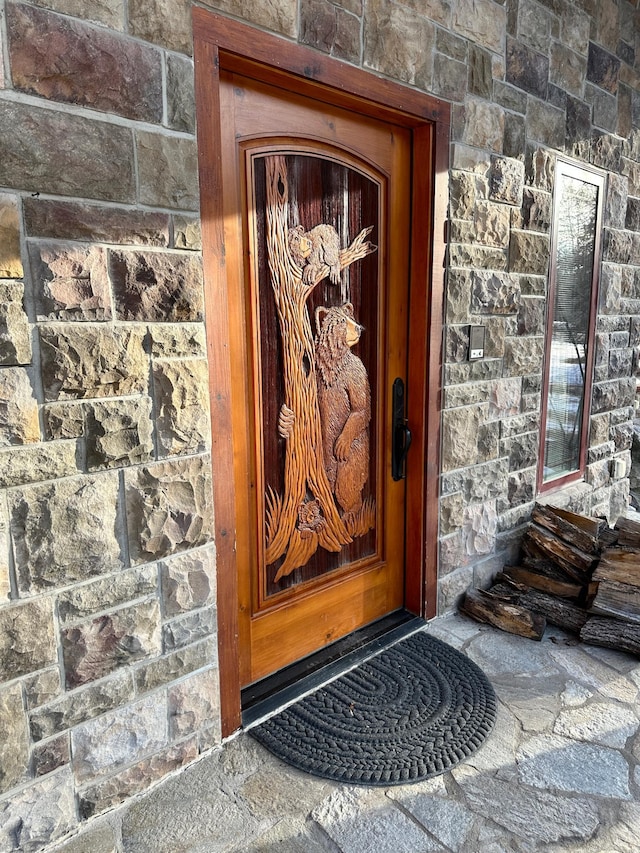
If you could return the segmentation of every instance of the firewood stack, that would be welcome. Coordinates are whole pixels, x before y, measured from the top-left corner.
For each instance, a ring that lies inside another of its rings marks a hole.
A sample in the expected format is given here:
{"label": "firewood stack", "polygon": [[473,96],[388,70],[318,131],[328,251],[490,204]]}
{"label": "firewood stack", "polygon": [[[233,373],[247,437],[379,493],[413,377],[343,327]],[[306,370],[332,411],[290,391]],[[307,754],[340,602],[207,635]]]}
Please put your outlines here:
{"label": "firewood stack", "polygon": [[584,642],[629,652],[640,657],[640,523],[621,516],[612,530],[604,520],[579,515],[562,509],[536,504],[522,541],[520,566],[505,566],[489,590],[471,590],[464,597],[459,609],[467,615],[514,634],[540,640],[548,623],[579,635]]}

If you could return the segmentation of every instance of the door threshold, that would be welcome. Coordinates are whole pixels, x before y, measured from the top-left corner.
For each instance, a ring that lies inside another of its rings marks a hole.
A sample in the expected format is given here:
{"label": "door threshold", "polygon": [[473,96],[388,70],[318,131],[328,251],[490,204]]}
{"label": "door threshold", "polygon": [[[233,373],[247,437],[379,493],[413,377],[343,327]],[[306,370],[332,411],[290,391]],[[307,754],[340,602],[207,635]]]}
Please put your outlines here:
{"label": "door threshold", "polygon": [[244,729],[251,727],[353,668],[379,652],[421,629],[427,624],[425,620],[402,609],[394,612],[354,632],[319,651],[267,677],[247,686],[241,691],[242,713],[242,725]]}

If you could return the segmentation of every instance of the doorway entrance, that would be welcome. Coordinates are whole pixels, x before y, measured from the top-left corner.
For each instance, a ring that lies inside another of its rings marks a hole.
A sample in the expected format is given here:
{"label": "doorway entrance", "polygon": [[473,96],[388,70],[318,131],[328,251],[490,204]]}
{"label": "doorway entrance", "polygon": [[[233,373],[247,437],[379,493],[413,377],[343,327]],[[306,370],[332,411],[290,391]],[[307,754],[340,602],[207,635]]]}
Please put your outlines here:
{"label": "doorway entrance", "polygon": [[[214,488],[218,563],[223,734],[239,725],[240,689],[403,607],[424,617],[435,614],[439,389],[442,281],[442,249],[432,238],[444,215],[448,113],[444,105],[202,10],[194,10],[194,25],[208,343],[211,368]],[[413,104],[410,110],[388,107],[389,96],[397,90]]]}

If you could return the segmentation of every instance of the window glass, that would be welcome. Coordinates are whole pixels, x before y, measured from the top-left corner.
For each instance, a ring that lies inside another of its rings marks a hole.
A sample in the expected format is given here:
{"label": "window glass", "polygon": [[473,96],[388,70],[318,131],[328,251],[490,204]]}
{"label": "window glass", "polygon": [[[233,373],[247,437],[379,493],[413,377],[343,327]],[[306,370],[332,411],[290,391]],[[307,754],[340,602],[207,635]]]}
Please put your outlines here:
{"label": "window glass", "polygon": [[602,193],[602,178],[559,162],[557,171],[554,230],[552,246],[551,284],[546,349],[546,398],[544,407],[543,460],[542,483],[548,483],[582,471],[584,464],[585,436],[587,416],[585,404],[590,395],[595,304],[596,270],[594,261],[599,240],[600,209]]}

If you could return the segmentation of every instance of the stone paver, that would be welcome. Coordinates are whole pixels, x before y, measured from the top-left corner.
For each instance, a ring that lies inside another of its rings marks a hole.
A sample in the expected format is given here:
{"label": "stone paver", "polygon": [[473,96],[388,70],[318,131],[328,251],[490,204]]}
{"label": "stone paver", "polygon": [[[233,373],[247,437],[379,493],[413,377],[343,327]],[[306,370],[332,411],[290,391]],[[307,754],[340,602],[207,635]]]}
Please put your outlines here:
{"label": "stone paver", "polygon": [[577,644],[557,630],[548,632],[540,643],[510,636],[457,615],[430,622],[426,630],[466,653],[482,666],[494,685],[499,703],[495,729],[480,750],[452,771],[423,782],[384,789],[341,785],[304,774],[282,764],[244,733],[110,815],[88,824],[86,848],[79,837],[58,848],[59,853],[93,849],[90,839],[105,835],[102,848],[117,853],[212,853],[216,851],[256,853],[478,853],[638,853],[640,833],[640,661],[630,656]]}

